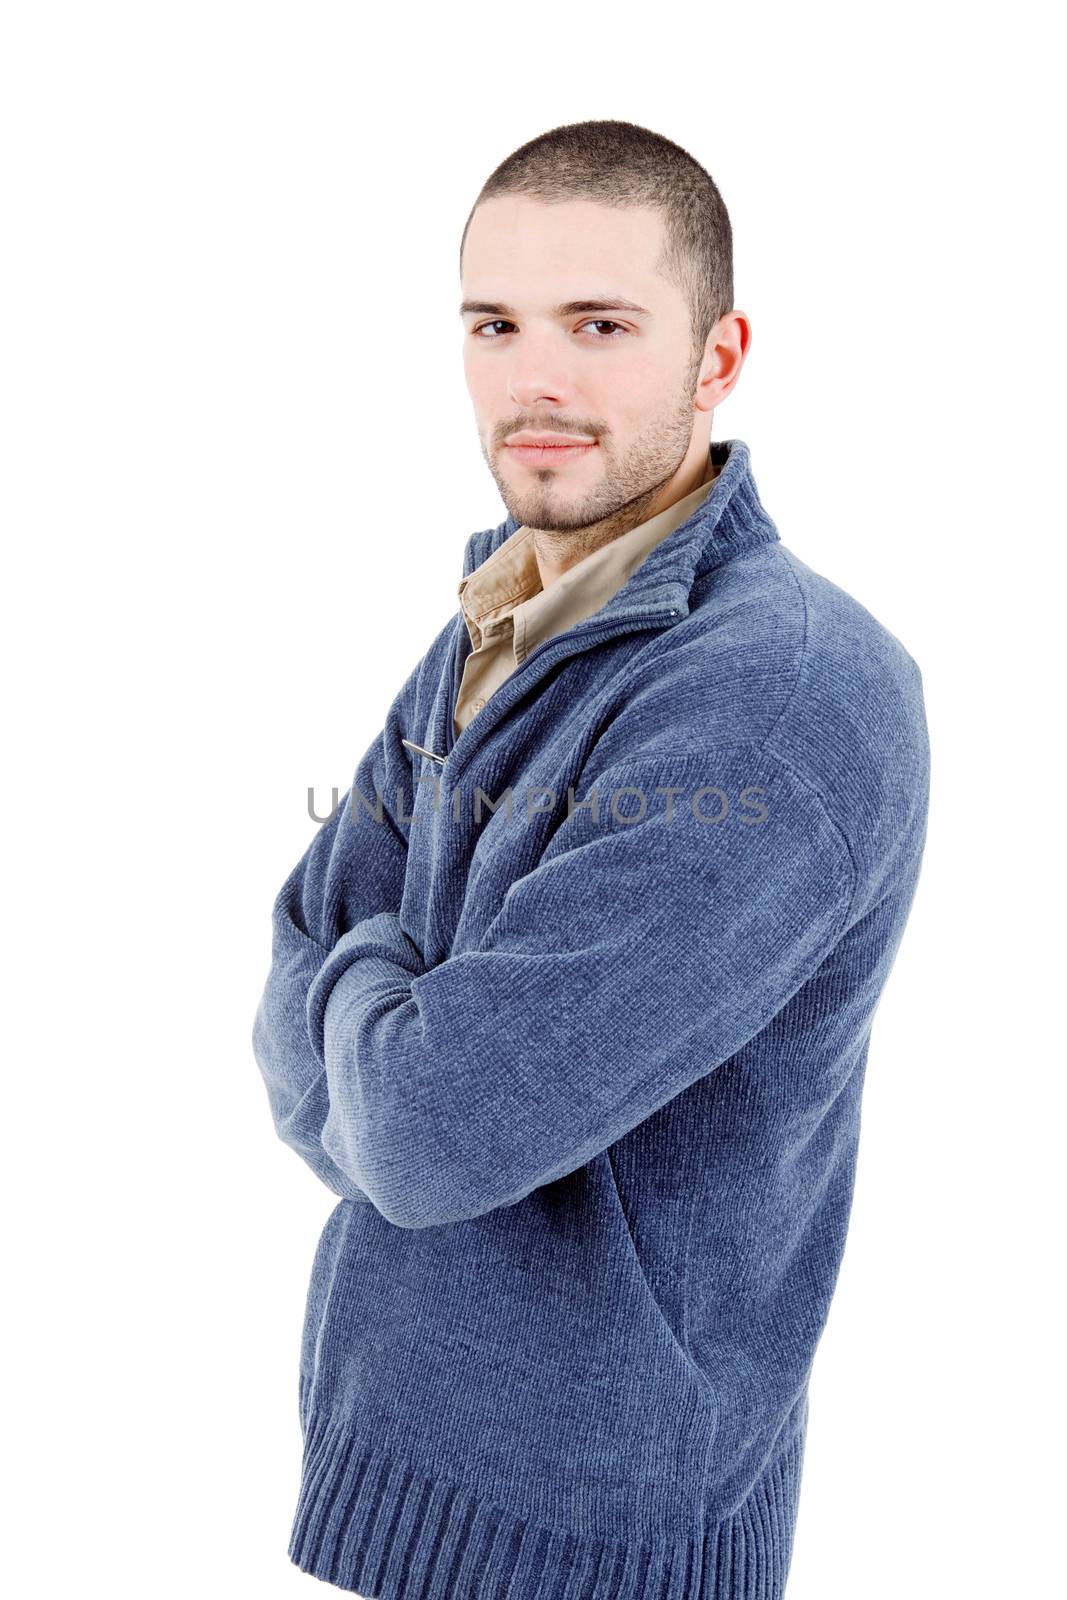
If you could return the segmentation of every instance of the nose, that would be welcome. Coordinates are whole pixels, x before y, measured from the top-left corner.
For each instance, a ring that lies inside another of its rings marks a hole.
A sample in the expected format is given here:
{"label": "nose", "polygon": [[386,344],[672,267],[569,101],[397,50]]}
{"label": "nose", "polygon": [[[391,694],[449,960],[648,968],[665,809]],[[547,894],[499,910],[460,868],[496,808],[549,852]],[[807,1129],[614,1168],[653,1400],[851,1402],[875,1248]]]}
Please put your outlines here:
{"label": "nose", "polygon": [[557,339],[527,328],[514,343],[508,354],[507,387],[510,401],[519,411],[532,411],[540,405],[560,407],[570,404],[573,398],[573,383],[566,371],[566,358]]}
{"label": "nose", "polygon": [[509,400],[520,411],[534,410],[540,406],[559,407],[566,404],[567,390],[561,382],[551,380],[543,376],[513,377],[508,385]]}

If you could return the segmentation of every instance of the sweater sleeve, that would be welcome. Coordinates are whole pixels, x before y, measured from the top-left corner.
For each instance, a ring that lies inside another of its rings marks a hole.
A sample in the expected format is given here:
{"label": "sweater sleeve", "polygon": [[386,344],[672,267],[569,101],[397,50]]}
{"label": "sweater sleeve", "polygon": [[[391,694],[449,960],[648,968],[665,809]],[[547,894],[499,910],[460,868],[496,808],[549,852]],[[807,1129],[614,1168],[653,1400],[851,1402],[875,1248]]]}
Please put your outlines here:
{"label": "sweater sleeve", "polygon": [[511,884],[478,946],[452,955],[428,971],[391,910],[371,916],[340,939],[308,990],[308,1032],[330,1084],[322,1144],[336,1165],[393,1224],[415,1228],[469,1219],[514,1202],[585,1164],[731,1056],[767,1024],[826,959],[843,929],[854,893],[853,857],[819,794],[782,762],[751,745],[713,754],[661,755],[614,766],[580,795],[531,872]]}
{"label": "sweater sleeve", "polygon": [[252,1043],[278,1136],[299,1154],[328,1188],[341,1197],[366,1201],[366,1194],[323,1148],[320,1137],[329,1107],[326,1075],[306,1032],[308,989],[339,938],[369,914],[400,910],[407,860],[407,827],[413,808],[411,767],[401,741],[418,674],[416,667],[390,708],[382,731],[365,752],[348,791],[286,879],[274,901],[271,923],[271,963],[253,1023]]}

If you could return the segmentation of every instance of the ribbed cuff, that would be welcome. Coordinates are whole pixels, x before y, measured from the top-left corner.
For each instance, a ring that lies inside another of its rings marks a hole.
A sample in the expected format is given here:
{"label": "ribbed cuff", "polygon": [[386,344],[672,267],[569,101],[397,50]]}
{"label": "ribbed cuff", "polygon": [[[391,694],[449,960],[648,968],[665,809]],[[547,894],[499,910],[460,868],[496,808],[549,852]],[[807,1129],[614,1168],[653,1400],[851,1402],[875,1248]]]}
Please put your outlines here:
{"label": "ribbed cuff", "polygon": [[328,1004],[334,989],[347,973],[360,964],[367,980],[405,983],[426,971],[420,950],[401,928],[398,916],[392,912],[381,912],[363,920],[340,937],[308,988],[306,1011],[309,1042],[320,1064],[325,1065],[325,1021]]}

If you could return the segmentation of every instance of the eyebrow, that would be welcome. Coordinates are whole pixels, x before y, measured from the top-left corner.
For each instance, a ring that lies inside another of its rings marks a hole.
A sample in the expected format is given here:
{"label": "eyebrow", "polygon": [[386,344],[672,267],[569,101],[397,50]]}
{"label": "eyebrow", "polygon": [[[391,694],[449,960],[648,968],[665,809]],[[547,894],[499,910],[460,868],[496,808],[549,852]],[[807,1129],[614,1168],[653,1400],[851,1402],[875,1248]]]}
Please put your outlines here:
{"label": "eyebrow", "polygon": [[[653,314],[646,308],[623,298],[611,296],[599,298],[567,301],[556,306],[551,313],[557,317],[566,318],[579,314],[611,310],[628,312],[639,317],[649,317]],[[519,314],[514,308],[502,303],[472,300],[464,300],[460,307],[460,315],[475,314],[486,314],[508,319],[516,318]]]}

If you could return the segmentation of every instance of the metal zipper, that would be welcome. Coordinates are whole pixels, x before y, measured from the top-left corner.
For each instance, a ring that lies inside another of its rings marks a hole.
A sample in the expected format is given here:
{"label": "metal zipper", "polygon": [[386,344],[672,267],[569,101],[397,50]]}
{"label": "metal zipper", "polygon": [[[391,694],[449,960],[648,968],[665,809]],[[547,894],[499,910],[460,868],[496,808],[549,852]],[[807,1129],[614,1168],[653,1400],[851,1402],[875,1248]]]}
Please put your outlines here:
{"label": "metal zipper", "polygon": [[436,761],[443,763],[446,757],[424,748],[409,739],[401,737],[401,743],[418,753]]}

